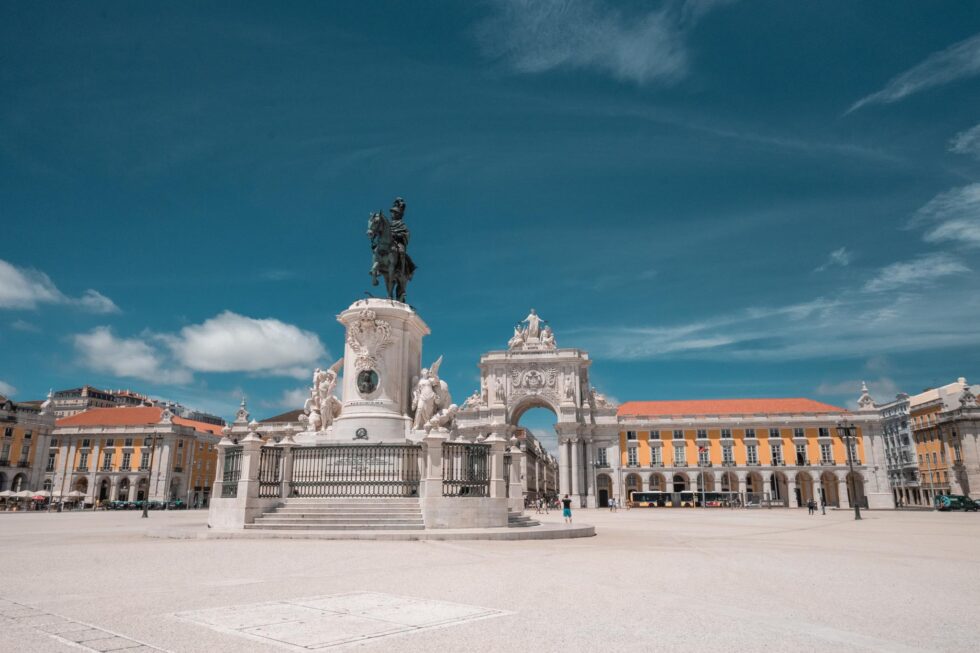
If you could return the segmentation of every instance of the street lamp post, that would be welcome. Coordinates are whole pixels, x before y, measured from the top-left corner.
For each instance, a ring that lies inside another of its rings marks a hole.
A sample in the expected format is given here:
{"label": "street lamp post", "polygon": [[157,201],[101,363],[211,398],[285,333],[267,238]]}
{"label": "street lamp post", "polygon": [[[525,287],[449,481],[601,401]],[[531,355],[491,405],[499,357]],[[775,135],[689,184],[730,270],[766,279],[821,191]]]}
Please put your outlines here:
{"label": "street lamp post", "polygon": [[[845,443],[847,454],[847,459],[849,470],[849,478],[853,483],[854,479],[854,473],[852,451],[852,443],[855,436],[856,427],[844,417],[837,425],[837,430],[839,435]],[[852,498],[855,514],[855,520],[861,520],[859,501],[856,482],[854,482],[854,491]],[[845,483],[845,492],[847,489],[847,483]]]}

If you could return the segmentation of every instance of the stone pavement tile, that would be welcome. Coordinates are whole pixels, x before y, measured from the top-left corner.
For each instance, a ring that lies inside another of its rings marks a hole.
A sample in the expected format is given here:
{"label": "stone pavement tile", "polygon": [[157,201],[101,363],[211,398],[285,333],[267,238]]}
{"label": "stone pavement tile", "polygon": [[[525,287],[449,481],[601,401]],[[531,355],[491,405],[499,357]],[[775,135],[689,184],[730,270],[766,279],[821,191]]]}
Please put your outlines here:
{"label": "stone pavement tile", "polygon": [[27,616],[32,616],[43,612],[34,608],[30,608],[25,606],[8,606],[8,607],[0,609],[0,616],[4,616],[10,618],[15,618]]}
{"label": "stone pavement tile", "polygon": [[407,601],[399,605],[367,609],[356,613],[357,615],[414,627],[425,627],[488,616],[496,613],[496,611],[460,604],[452,604],[433,601]]}
{"label": "stone pavement tile", "polygon": [[326,613],[317,617],[295,622],[276,624],[243,630],[250,635],[305,648],[323,648],[405,631],[408,627],[349,615]]}
{"label": "stone pavement tile", "polygon": [[112,636],[102,639],[86,640],[83,645],[97,651],[103,652],[121,650],[130,650],[141,645],[140,643],[120,636]]}
{"label": "stone pavement tile", "polygon": [[78,643],[84,643],[90,640],[103,639],[111,636],[111,634],[99,629],[89,627],[84,630],[78,630],[65,632],[61,632],[57,634],[61,638]]}
{"label": "stone pavement tile", "polygon": [[199,611],[178,613],[177,617],[205,625],[224,629],[237,630],[285,622],[290,622],[322,615],[322,611],[302,606],[282,603],[265,603],[241,606],[233,606]]}
{"label": "stone pavement tile", "polygon": [[61,622],[56,622],[48,624],[37,626],[37,630],[52,634],[59,634],[79,631],[90,630],[91,626],[62,618]]}
{"label": "stone pavement tile", "polygon": [[288,603],[326,611],[346,614],[359,611],[400,605],[411,599],[395,595],[373,592],[354,592],[350,593],[287,600]]}
{"label": "stone pavement tile", "polygon": [[17,625],[29,626],[37,628],[40,627],[54,627],[62,624],[73,623],[66,619],[57,615],[43,613],[30,616],[23,617],[15,619],[14,622]]}

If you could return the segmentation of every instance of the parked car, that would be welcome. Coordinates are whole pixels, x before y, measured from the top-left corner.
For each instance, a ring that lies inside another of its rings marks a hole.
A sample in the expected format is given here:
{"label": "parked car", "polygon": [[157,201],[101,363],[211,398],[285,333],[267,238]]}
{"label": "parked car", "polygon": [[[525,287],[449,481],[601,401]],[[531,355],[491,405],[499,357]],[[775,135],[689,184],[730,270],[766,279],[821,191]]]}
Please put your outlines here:
{"label": "parked car", "polygon": [[960,495],[942,495],[935,498],[934,504],[937,510],[942,511],[953,511],[957,510],[968,511],[976,511],[980,510],[980,505],[975,501],[968,497]]}
{"label": "parked car", "polygon": [[178,510],[187,508],[187,504],[181,499],[174,499],[169,501],[167,505],[167,510]]}

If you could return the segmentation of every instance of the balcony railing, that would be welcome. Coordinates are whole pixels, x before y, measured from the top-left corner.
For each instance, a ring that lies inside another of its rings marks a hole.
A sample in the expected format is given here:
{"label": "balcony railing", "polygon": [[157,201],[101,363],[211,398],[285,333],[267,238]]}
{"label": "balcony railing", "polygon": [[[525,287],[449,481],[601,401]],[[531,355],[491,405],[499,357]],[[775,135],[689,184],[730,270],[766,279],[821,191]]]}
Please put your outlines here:
{"label": "balcony railing", "polygon": [[9,463],[10,463],[9,459],[0,459],[0,466],[10,466]]}
{"label": "balcony railing", "polygon": [[734,460],[728,460],[722,462],[722,466],[727,467],[732,467],[736,466],[736,464]]}
{"label": "balcony railing", "polygon": [[88,472],[89,470],[87,466],[79,466],[74,470],[77,472]]}
{"label": "balcony railing", "polygon": [[99,471],[106,472],[111,472],[112,470],[112,466],[111,464],[109,465],[103,465],[100,469]]}
{"label": "balcony railing", "polygon": [[686,467],[688,466],[686,460],[684,461],[679,461],[675,460],[673,463],[673,467]]}
{"label": "balcony railing", "polygon": [[118,471],[127,472],[131,471],[131,467],[129,466],[121,466]]}
{"label": "balcony railing", "polygon": [[20,460],[22,461],[18,461],[17,466],[19,468],[27,468],[30,466],[30,462],[27,460]]}
{"label": "balcony railing", "polygon": [[174,468],[174,472],[177,473],[181,473],[183,472],[183,468],[180,466],[175,466]]}
{"label": "balcony railing", "polygon": [[747,461],[746,464],[746,466],[760,466],[760,462],[758,461]]}
{"label": "balcony railing", "polygon": [[821,460],[821,465],[826,466],[833,466],[837,463],[833,460],[829,460],[823,459],[825,460]]}

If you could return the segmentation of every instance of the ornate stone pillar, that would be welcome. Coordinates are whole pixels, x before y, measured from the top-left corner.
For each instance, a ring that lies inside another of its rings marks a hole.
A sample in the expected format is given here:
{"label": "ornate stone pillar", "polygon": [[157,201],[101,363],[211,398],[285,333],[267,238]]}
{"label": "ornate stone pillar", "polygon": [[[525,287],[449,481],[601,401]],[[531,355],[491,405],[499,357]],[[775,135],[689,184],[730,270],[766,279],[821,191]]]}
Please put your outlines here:
{"label": "ornate stone pillar", "polygon": [[[787,500],[786,507],[800,507],[796,500],[796,487],[795,477],[788,477],[786,486],[787,488]],[[802,496],[802,489],[801,494]]]}

